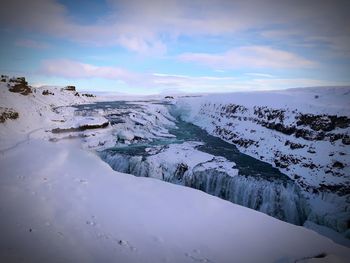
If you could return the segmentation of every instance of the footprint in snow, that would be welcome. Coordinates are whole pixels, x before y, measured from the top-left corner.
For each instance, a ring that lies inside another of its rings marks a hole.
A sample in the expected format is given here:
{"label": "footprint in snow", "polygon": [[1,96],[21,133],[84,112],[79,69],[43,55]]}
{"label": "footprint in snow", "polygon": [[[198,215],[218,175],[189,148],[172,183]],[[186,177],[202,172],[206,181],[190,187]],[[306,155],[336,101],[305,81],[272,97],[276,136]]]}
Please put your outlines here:
{"label": "footprint in snow", "polygon": [[97,224],[95,220],[95,216],[91,216],[91,220],[87,220],[86,223],[88,225],[92,226],[96,226]]}
{"label": "footprint in snow", "polygon": [[82,184],[85,185],[89,184],[88,183],[88,181],[84,179],[77,178],[73,179],[76,180],[74,181]]}
{"label": "footprint in snow", "polygon": [[118,245],[129,248],[131,251],[136,251],[137,249],[128,242],[128,241],[120,239],[121,240],[116,240],[118,244]]}
{"label": "footprint in snow", "polygon": [[191,258],[193,261],[198,262],[202,262],[207,263],[211,262],[208,258],[204,257],[203,258],[200,254],[200,250],[198,249],[194,249],[192,252],[194,253],[185,253],[185,256]]}

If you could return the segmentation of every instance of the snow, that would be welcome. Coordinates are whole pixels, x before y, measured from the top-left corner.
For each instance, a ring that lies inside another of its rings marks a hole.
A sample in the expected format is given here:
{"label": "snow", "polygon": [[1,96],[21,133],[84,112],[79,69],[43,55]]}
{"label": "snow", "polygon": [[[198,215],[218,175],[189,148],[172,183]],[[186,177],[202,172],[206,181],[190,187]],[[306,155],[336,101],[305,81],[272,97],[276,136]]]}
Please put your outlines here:
{"label": "snow", "polygon": [[310,257],[325,253],[330,261],[334,258],[344,263],[350,255],[349,250],[307,229],[282,222],[258,212],[227,202],[199,191],[147,178],[140,178],[116,172],[103,162],[93,153],[80,149],[78,143],[70,142],[51,143],[41,140],[32,140],[27,143],[4,153],[0,159],[1,171],[0,196],[1,218],[0,258],[4,261],[18,262],[22,261],[43,262],[94,262],[98,261],[139,262],[191,262],[195,261],[208,262],[294,262],[299,259]]}
{"label": "snow", "polygon": [[132,141],[130,140],[134,139],[135,135],[134,137],[134,134],[130,131],[123,130],[121,131],[117,134],[118,138],[118,139]]}
{"label": "snow", "polygon": [[[72,109],[66,108],[59,108],[61,106],[66,106],[91,102],[96,100],[93,98],[75,96],[74,92],[62,90],[62,87],[55,87],[45,86],[37,88],[32,88],[33,93],[25,96],[18,93],[9,92],[6,82],[0,82],[0,107],[11,108],[19,113],[19,120],[8,120],[3,124],[1,124],[0,133],[0,151],[10,147],[15,144],[26,140],[29,133],[33,133],[34,136],[46,136],[43,130],[48,129],[55,128],[57,124],[65,121],[64,116],[59,110],[55,111],[58,108],[62,111],[66,112],[65,116],[71,116]],[[48,90],[55,95],[42,95],[43,90]]]}
{"label": "snow", "polygon": [[[83,98],[57,87],[44,87],[27,96],[8,92],[6,85],[1,83],[0,106],[16,109],[20,118],[0,124],[0,262],[7,262],[135,262],[303,262],[346,262],[350,255],[350,250],[308,229],[283,222],[259,212],[228,202],[200,191],[150,178],[141,178],[113,171],[91,148],[98,149],[99,144],[116,145],[111,136],[114,132],[110,127],[73,133],[83,140],[62,140],[72,133],[53,135],[50,131],[56,127],[70,127],[106,121],[98,114],[83,118],[70,107],[60,107],[96,101],[96,98]],[[144,112],[151,112],[148,121],[146,115],[126,117],[126,123],[116,124],[116,128],[127,129],[148,139],[155,138],[155,133],[169,137],[167,130],[161,124],[173,125],[170,118],[161,106],[145,105]],[[209,159],[209,155],[187,155],[181,153],[178,158],[187,161],[198,161]],[[143,120],[147,129],[138,129],[130,118]],[[171,148],[163,157],[171,158],[175,149]],[[49,89],[54,95],[42,95],[41,90]],[[313,258],[323,254],[323,258]]]}

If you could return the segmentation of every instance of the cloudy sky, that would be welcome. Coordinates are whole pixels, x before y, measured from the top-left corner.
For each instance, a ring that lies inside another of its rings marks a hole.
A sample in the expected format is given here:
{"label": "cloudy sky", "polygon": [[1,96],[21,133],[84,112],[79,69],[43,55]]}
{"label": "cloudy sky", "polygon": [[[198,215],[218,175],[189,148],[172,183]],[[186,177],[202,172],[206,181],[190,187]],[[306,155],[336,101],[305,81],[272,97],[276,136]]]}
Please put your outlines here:
{"label": "cloudy sky", "polygon": [[6,0],[1,2],[0,15],[0,73],[5,74],[26,76],[32,84],[75,85],[81,90],[112,91],[139,94],[149,94],[163,92],[203,92],[274,89],[308,86],[339,85],[350,85],[350,36],[349,1],[296,0],[292,1],[264,0],[246,0],[242,1],[226,0],[194,0],[190,1],[176,0],[108,0],[104,1],[80,0]]}

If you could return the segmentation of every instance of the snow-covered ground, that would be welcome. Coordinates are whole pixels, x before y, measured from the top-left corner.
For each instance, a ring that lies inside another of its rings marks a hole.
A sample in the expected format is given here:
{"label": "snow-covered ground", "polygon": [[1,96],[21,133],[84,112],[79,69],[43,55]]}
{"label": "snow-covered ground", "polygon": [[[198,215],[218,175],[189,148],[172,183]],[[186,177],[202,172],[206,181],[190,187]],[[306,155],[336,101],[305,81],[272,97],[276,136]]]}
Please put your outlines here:
{"label": "snow-covered ground", "polygon": [[[55,95],[43,95],[40,88],[28,95],[9,92],[6,83],[1,83],[0,108],[10,108],[20,114],[17,118],[0,123],[0,218],[0,261],[5,262],[200,262],[345,262],[350,256],[350,250],[335,243],[325,237],[305,228],[289,224],[255,211],[242,207],[193,189],[171,184],[150,178],[141,178],[113,171],[91,148],[95,149],[105,143],[113,143],[110,138],[108,142],[96,143],[111,137],[114,131],[110,126],[74,131],[82,140],[60,140],[68,135],[51,133],[54,128],[78,128],[84,126],[103,126],[105,119],[98,115],[83,117],[74,113],[72,108],[59,106],[87,103],[98,99],[76,96],[70,91],[47,87],[41,89],[48,90]],[[153,104],[147,108],[159,113],[148,123],[144,115],[140,116],[129,113],[128,118],[140,121],[147,129],[117,135],[118,139],[124,144],[154,136],[169,138],[169,134],[156,122],[172,122],[165,117],[167,113],[160,114],[162,107]],[[204,154],[190,161],[207,161],[210,156]],[[185,153],[179,153],[178,158],[186,159]],[[122,127],[127,128],[130,123],[126,120]],[[232,169],[233,165],[222,169]]]}

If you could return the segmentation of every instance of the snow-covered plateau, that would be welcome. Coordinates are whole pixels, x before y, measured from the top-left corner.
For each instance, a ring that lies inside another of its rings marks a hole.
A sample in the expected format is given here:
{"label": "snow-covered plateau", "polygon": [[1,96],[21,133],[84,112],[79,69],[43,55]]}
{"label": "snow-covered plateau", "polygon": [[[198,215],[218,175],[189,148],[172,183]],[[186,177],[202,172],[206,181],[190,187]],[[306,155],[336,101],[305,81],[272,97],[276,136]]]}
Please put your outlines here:
{"label": "snow-covered plateau", "polygon": [[[332,228],[345,234],[350,226],[342,224],[349,215],[346,187],[348,180],[348,149],[346,145],[348,133],[347,119],[342,119],[340,128],[338,117],[347,116],[344,94],[349,90],[341,89],[343,97],[339,96],[337,103],[331,102],[339,90],[322,89],[264,93],[266,98],[304,92],[312,97],[316,91],[319,101],[310,107],[302,106],[306,97],[300,104],[290,99],[278,106],[269,104],[265,107],[285,109],[285,118],[294,124],[299,113],[337,115],[334,130],[326,131],[323,139],[309,140],[290,134],[289,142],[306,144],[304,151],[296,149],[301,157],[311,147],[315,152],[312,161],[320,172],[311,173],[301,165],[290,165],[289,169],[301,177],[295,178],[285,168],[278,166],[288,177],[264,163],[232,150],[231,143],[237,144],[240,150],[258,158],[250,145],[246,148],[222,135],[216,127],[230,127],[230,132],[240,132],[246,124],[228,116],[223,117],[218,107],[207,106],[209,102],[225,108],[234,102],[249,109],[255,106],[254,96],[258,96],[260,104],[264,101],[260,95],[252,93],[239,103],[235,94],[160,101],[114,101],[79,93],[71,87],[30,87],[25,79],[1,77],[0,86],[0,232],[0,262],[346,262],[350,255],[350,249],[334,242],[325,236],[335,236],[331,229],[315,224],[328,225],[315,219],[316,215],[326,221],[322,213],[338,212]],[[294,154],[291,145],[277,139],[287,135],[251,120],[250,129],[256,129],[255,135],[264,136],[264,143],[254,149],[265,157],[264,161],[272,163],[273,150],[278,149],[283,154]],[[328,167],[333,172],[326,179],[322,169],[327,166],[329,157],[332,163],[341,162],[344,167]],[[210,133],[229,142],[225,142],[206,133],[194,125],[179,121],[178,116],[203,128]],[[250,132],[240,134],[239,138],[253,140]],[[340,134],[341,138],[331,141],[329,133]],[[321,187],[322,183],[326,185],[341,185],[336,189]],[[322,103],[328,101],[339,108],[332,108]],[[294,224],[281,221],[265,214],[269,214]],[[337,239],[338,243],[346,244],[346,239]],[[236,204],[244,205],[260,211],[255,211]],[[289,108],[298,111],[289,115]],[[339,209],[345,209],[341,218]],[[328,156],[319,155],[318,150]],[[229,156],[234,153],[235,161]],[[316,229],[321,235],[309,229]]]}

